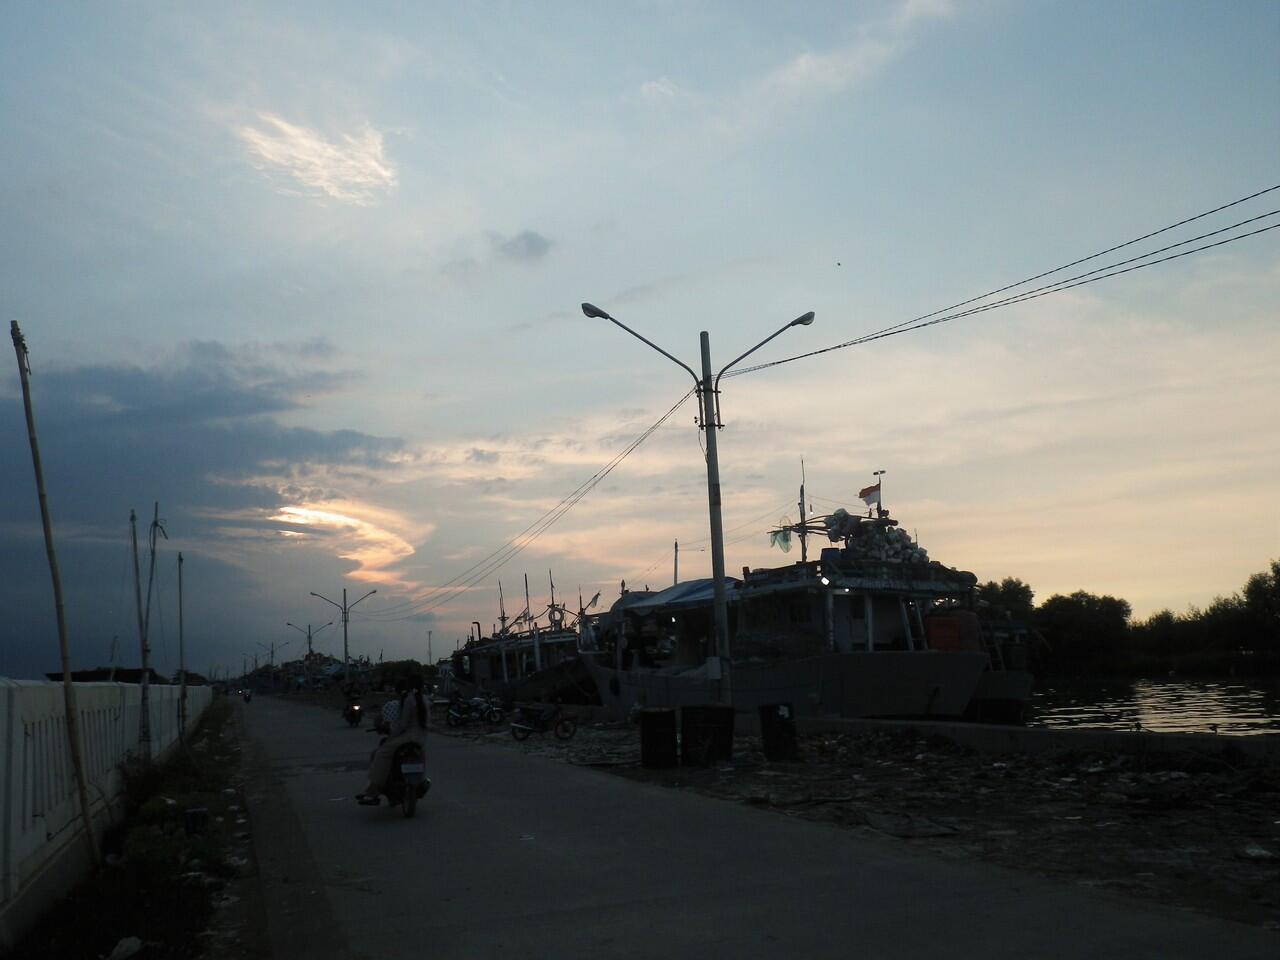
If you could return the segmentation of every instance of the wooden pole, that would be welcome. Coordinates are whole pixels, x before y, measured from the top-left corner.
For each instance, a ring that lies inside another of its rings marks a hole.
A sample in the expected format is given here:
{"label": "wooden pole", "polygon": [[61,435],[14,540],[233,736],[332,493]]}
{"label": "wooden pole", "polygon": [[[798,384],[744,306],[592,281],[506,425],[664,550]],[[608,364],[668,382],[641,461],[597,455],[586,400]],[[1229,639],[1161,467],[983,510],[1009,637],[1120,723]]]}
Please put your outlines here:
{"label": "wooden pole", "polygon": [[29,379],[30,368],[25,340],[16,321],[11,321],[11,335],[17,357],[28,431],[47,554],[54,594],[63,682],[65,715],[70,750],[86,839],[90,848],[91,861],[96,869],[100,868],[101,860],[94,833],[91,811],[81,753],[78,710],[72,681],[64,602],[54,543],[30,394]]}
{"label": "wooden pole", "polygon": [[178,560],[178,603],[179,625],[179,670],[181,678],[179,709],[180,719],[180,726],[179,730],[180,740],[185,743],[185,735],[187,720],[187,680],[185,670],[184,631],[183,630],[183,557],[179,551]]}
{"label": "wooden pole", "polygon": [[151,758],[151,738],[149,704],[149,626],[152,592],[154,586],[157,534],[163,535],[167,540],[167,534],[162,525],[158,515],[158,502],[155,502],[153,520],[149,532],[149,543],[150,551],[148,587],[147,591],[143,632],[141,690],[142,710],[145,735],[145,748],[147,759]]}

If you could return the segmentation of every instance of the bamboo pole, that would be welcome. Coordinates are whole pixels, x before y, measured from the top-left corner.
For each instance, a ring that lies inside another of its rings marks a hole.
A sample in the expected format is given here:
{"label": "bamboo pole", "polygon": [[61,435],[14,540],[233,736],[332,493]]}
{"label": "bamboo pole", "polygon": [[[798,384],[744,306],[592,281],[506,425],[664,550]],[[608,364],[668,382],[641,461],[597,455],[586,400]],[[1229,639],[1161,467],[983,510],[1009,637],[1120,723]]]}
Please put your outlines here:
{"label": "bamboo pole", "polygon": [[30,393],[29,380],[30,367],[26,342],[16,321],[11,321],[11,335],[17,357],[26,418],[47,554],[54,594],[62,671],[67,732],[86,839],[90,848],[91,861],[96,869],[101,867],[101,860],[94,833],[86,780],[82,760],[75,690],[72,682],[63,593],[57,563]]}

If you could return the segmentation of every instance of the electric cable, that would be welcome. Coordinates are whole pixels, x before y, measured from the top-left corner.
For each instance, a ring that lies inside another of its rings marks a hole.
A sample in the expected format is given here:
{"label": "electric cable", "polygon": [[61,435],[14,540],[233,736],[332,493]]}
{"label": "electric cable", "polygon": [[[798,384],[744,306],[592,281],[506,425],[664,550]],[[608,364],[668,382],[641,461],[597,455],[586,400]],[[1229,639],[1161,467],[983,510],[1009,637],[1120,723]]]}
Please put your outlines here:
{"label": "electric cable", "polygon": [[406,613],[401,608],[399,616],[387,616],[385,610],[365,614],[357,619],[379,622],[397,621],[435,610],[456,598],[498,570],[532,543],[574,507],[669,419],[688,399],[694,392],[691,388],[654,423],[633,440],[603,468],[577,488],[554,508],[486,558],[488,562],[482,561],[468,569],[474,573],[455,577],[443,587],[454,587],[442,595],[440,587],[434,588],[431,595],[411,602],[412,610]]}
{"label": "electric cable", "polygon": [[[559,511],[571,500],[580,499],[582,494],[595,485],[623,459],[630,453],[630,445],[602,467],[598,471],[567,494],[555,505],[514,536],[466,569],[437,586],[429,588],[433,596],[467,578],[475,571],[489,563]],[[374,612],[362,613],[361,619],[376,619],[395,614],[429,601],[429,597],[401,601],[382,607]],[[694,391],[692,389],[656,423],[650,426],[637,440],[641,443],[682,405]]]}
{"label": "electric cable", "polygon": [[[1275,216],[1280,209],[1174,244],[1169,245],[1139,256],[1116,262],[1058,282],[998,301],[939,317],[936,313],[927,315],[933,319],[919,318],[893,325],[835,345],[777,360],[755,365],[726,373],[725,378],[746,375],[760,370],[913,331],[1006,306],[1022,303],[1055,293],[1092,283],[1201,252],[1276,229],[1280,224],[1275,224],[1142,263],[1133,263],[1138,260],[1144,260],[1158,253],[1224,232],[1266,217]],[[1122,269],[1114,269],[1125,264],[1133,264]]]}

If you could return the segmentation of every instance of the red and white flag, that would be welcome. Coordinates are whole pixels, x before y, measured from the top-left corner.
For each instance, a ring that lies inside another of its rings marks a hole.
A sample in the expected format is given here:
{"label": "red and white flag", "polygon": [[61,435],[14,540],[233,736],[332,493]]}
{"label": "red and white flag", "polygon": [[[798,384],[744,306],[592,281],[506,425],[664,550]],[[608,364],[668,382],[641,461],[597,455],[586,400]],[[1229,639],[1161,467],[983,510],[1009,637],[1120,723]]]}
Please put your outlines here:
{"label": "red and white flag", "polygon": [[873,485],[868,486],[859,491],[858,495],[864,502],[868,506],[880,504],[880,496],[881,490],[880,481]]}

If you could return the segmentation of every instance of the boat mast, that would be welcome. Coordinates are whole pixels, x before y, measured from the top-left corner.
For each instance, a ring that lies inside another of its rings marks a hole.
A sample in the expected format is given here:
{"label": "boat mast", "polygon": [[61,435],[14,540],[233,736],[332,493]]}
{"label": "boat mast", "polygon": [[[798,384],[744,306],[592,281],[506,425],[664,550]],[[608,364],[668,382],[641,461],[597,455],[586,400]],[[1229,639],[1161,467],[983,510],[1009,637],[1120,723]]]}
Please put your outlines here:
{"label": "boat mast", "polygon": [[501,634],[505,635],[507,631],[507,623],[509,619],[505,613],[505,606],[501,582],[499,579],[500,607],[500,613],[499,622],[501,625]]}
{"label": "boat mast", "polygon": [[802,562],[807,562],[807,539],[805,493],[805,477],[804,462],[802,457],[801,463],[802,471],[802,481],[800,487],[799,504],[799,517],[798,534],[801,542],[802,558]]}

